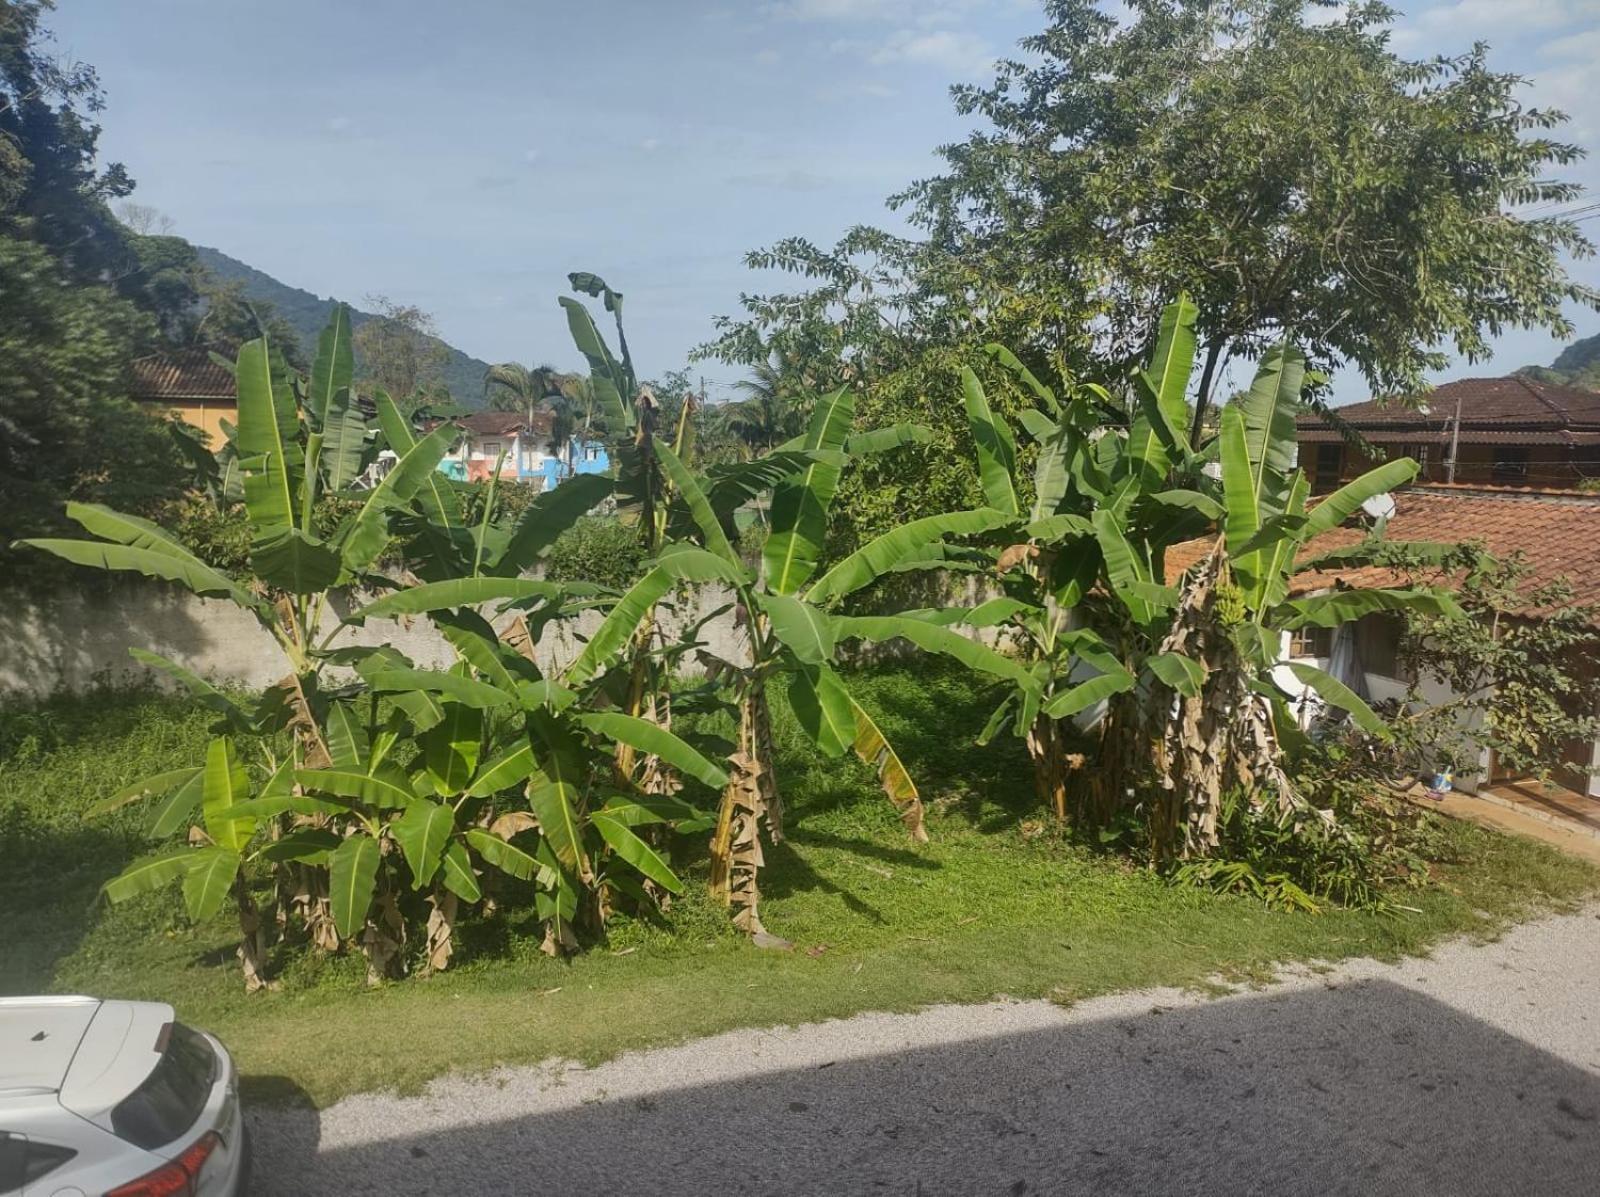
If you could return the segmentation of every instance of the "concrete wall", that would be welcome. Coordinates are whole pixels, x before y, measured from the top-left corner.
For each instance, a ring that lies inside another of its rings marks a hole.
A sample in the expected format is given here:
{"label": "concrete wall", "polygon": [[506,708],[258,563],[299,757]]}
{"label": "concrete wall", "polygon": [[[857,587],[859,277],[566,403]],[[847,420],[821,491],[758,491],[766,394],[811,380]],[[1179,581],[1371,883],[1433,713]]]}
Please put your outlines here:
{"label": "concrete wall", "polygon": [[[225,600],[199,599],[176,587],[136,579],[118,580],[109,586],[95,578],[83,588],[35,596],[0,590],[0,698],[41,698],[58,692],[80,692],[100,681],[154,680],[165,685],[169,678],[132,660],[127,651],[133,646],[156,652],[216,683],[261,688],[282,678],[288,668],[277,645],[252,617]],[[423,668],[443,668],[455,661],[454,652],[423,616],[402,621],[374,620],[343,632],[334,644],[390,644]],[[601,622],[602,614],[592,611],[547,633],[539,645],[540,664],[547,669],[566,665],[582,650],[583,639]],[[726,593],[710,587],[693,590],[682,606],[663,613],[663,626],[674,634],[730,600]],[[726,613],[709,622],[699,635],[717,655],[737,660],[746,656],[745,639]],[[344,613],[360,603],[342,596],[336,610]],[[336,615],[325,618],[326,630],[337,625]]]}

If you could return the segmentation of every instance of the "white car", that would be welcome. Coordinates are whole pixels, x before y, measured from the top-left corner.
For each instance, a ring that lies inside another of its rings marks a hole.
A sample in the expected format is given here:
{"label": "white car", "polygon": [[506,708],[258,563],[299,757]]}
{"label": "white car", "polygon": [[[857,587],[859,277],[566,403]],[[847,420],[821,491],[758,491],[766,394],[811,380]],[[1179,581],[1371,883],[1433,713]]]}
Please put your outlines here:
{"label": "white car", "polygon": [[174,1008],[162,1003],[107,1001],[86,997],[0,998],[0,1195],[31,1197],[232,1197],[245,1191],[248,1151],[233,1062],[217,1039],[176,1022]]}

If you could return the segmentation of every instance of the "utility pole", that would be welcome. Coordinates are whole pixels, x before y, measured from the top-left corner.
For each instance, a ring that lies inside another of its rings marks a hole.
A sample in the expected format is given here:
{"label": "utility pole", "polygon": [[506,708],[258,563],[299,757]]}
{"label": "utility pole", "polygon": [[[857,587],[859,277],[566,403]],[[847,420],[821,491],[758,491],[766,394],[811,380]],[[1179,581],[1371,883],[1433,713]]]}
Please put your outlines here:
{"label": "utility pole", "polygon": [[1458,396],[1453,423],[1450,447],[1446,463],[1446,483],[1454,484],[1455,479],[1461,415],[1461,398]]}

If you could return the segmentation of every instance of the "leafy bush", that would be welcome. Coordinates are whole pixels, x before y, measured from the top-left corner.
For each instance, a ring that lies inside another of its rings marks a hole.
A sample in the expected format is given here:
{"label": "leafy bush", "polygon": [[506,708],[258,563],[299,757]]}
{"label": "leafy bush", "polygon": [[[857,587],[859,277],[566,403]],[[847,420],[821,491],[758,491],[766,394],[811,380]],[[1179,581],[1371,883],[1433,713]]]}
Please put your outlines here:
{"label": "leafy bush", "polygon": [[557,538],[545,560],[545,576],[551,581],[587,583],[623,591],[641,576],[646,554],[637,529],[628,526],[614,516],[585,516]]}

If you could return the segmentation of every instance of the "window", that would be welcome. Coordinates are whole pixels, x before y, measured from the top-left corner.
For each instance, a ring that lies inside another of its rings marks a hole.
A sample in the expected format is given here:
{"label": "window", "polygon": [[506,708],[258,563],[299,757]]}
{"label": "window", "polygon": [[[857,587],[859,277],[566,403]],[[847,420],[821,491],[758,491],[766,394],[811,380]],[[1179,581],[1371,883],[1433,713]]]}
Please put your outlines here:
{"label": "window", "polygon": [[1378,612],[1363,617],[1356,625],[1356,648],[1361,667],[1366,672],[1387,678],[1410,682],[1400,659],[1400,650],[1404,627],[1404,618],[1392,612]]}
{"label": "window", "polygon": [[31,1141],[24,1136],[0,1132],[0,1193],[12,1193],[38,1180],[76,1155],[73,1150],[36,1141]]}
{"label": "window", "polygon": [[498,441],[486,441],[482,443],[481,452],[484,457],[491,458],[498,458],[502,450],[502,444]]}
{"label": "window", "polygon": [[593,462],[598,460],[599,452],[598,447],[590,446],[586,452],[586,460]]}
{"label": "window", "polygon": [[1313,480],[1313,485],[1316,491],[1321,492],[1331,491],[1338,487],[1343,465],[1343,445],[1336,443],[1317,444]]}
{"label": "window", "polygon": [[1305,658],[1326,658],[1331,656],[1333,629],[1321,627],[1307,627],[1293,631],[1289,656],[1294,659]]}
{"label": "window", "polygon": [[1497,445],[1494,449],[1492,476],[1494,481],[1504,483],[1520,483],[1526,481],[1529,461],[1529,449],[1525,446]]}
{"label": "window", "polygon": [[150,1151],[183,1136],[199,1119],[209,1098],[215,1076],[217,1061],[211,1046],[202,1035],[180,1023],[172,1023],[165,1051],[145,1083],[111,1110],[111,1126],[118,1137]]}

